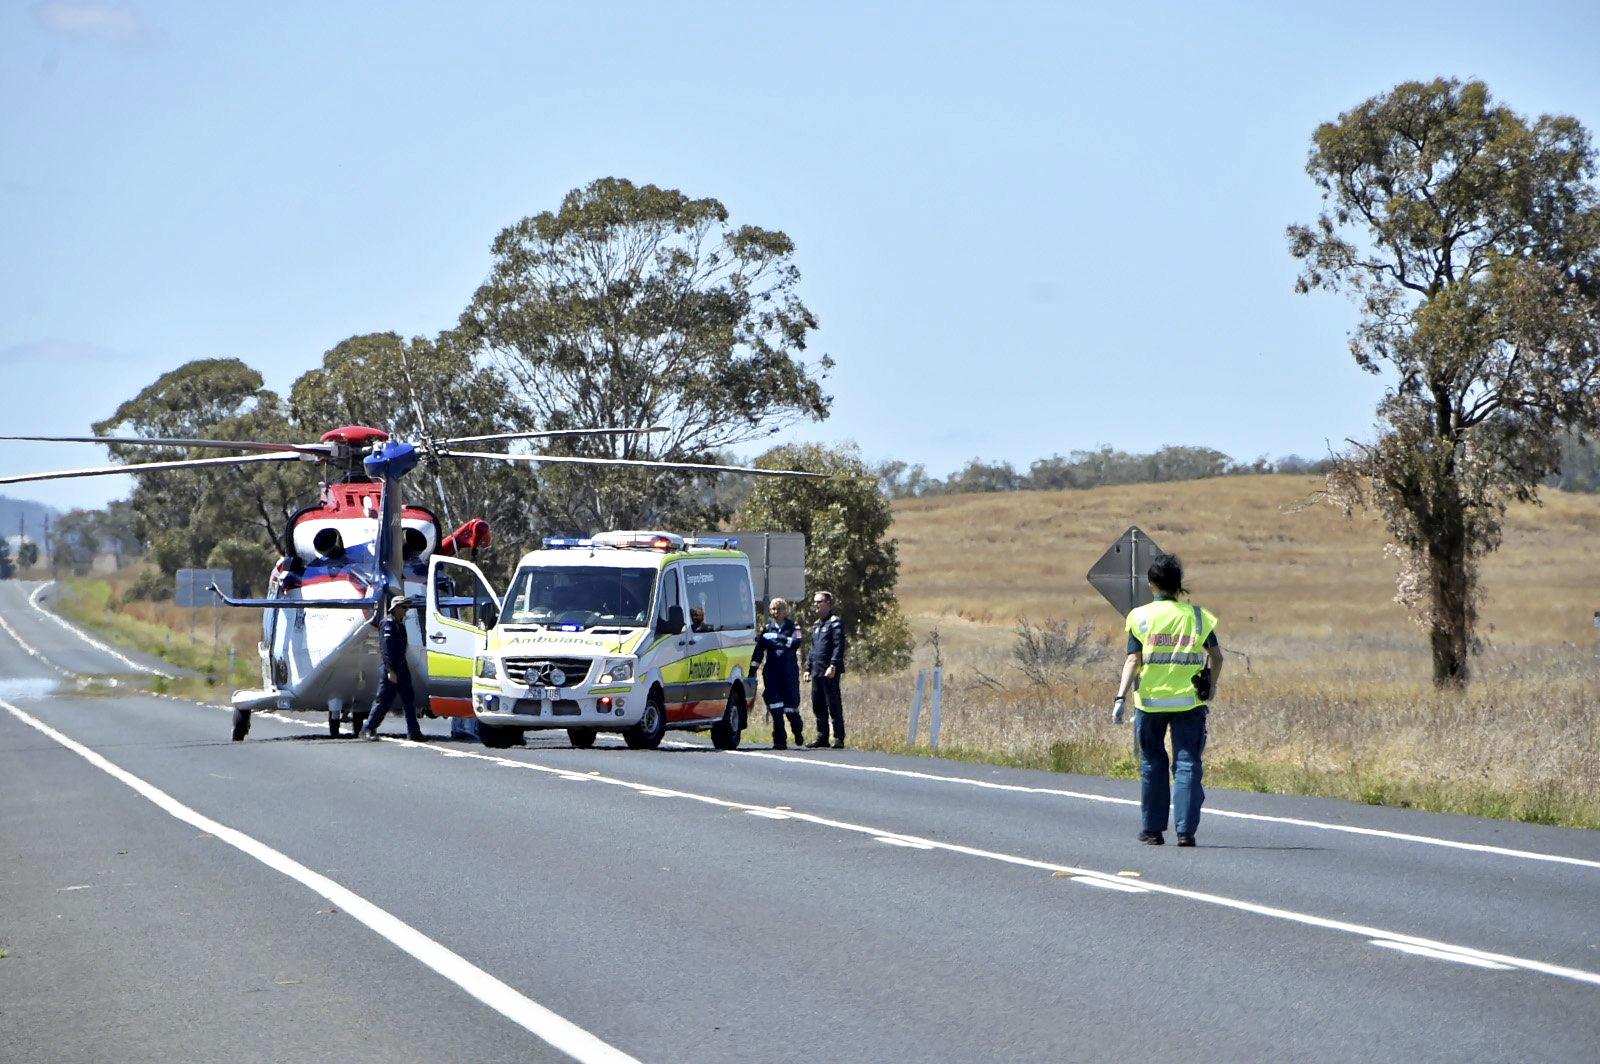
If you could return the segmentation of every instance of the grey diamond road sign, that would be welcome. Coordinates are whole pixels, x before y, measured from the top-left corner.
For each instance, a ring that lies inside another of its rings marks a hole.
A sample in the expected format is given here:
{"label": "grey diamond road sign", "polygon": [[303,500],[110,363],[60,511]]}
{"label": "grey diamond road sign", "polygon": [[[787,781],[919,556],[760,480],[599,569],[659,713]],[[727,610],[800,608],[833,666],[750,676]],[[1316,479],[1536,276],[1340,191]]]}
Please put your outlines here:
{"label": "grey diamond road sign", "polygon": [[1154,601],[1146,577],[1146,571],[1156,556],[1164,552],[1136,526],[1128,529],[1088,571],[1087,580],[1124,616],[1137,606]]}
{"label": "grey diamond road sign", "polygon": [[176,574],[175,605],[190,608],[207,608],[219,606],[220,602],[209,589],[213,582],[224,594],[233,595],[233,572],[227,569],[206,569],[190,568],[178,570]]}

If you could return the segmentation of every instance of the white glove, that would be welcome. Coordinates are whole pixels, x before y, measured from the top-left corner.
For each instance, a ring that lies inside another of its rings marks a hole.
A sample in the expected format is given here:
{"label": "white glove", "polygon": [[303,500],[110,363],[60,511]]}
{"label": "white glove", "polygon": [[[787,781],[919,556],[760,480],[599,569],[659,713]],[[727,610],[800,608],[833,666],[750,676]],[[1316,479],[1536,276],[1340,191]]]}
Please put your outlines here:
{"label": "white glove", "polygon": [[1115,698],[1112,713],[1112,724],[1117,725],[1124,723],[1125,717],[1125,697],[1119,696]]}

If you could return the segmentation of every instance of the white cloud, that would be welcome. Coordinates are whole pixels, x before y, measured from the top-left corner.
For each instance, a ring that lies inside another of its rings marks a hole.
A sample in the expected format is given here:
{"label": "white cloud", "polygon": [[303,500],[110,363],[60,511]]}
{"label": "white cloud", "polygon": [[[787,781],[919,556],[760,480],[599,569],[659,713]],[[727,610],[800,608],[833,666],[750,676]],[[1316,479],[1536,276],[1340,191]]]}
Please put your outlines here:
{"label": "white cloud", "polygon": [[32,8],[36,22],[48,31],[71,38],[108,40],[121,43],[132,43],[146,36],[147,26],[137,9],[132,4],[96,2],[92,0],[42,0]]}

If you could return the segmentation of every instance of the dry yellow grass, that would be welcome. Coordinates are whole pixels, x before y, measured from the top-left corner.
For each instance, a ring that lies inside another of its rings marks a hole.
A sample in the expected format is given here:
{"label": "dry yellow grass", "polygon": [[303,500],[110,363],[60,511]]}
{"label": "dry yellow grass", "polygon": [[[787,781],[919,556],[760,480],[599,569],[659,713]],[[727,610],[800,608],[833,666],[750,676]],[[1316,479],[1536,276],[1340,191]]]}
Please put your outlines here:
{"label": "dry yellow grass", "polygon": [[[1350,520],[1314,499],[1318,478],[1264,476],[1066,492],[958,496],[899,503],[894,530],[902,552],[901,603],[919,636],[939,629],[950,680],[945,709],[944,745],[965,756],[1062,769],[1127,774],[1132,768],[1126,734],[1105,721],[1121,655],[1120,618],[1087,584],[1083,575],[1114,538],[1133,523],[1184,559],[1195,599],[1221,615],[1220,636],[1233,655],[1212,718],[1211,779],[1219,784],[1324,793],[1368,800],[1600,827],[1600,656],[1592,617],[1600,599],[1600,497],[1550,492],[1543,507],[1518,507],[1509,514],[1504,547],[1486,563],[1478,680],[1464,696],[1434,691],[1425,637],[1393,599],[1393,572],[1379,524],[1369,515]],[[1051,688],[1034,687],[1008,663],[1018,616],[1094,623],[1107,653],[1101,664],[1069,671]],[[851,681],[855,738],[886,749],[903,745],[910,692],[909,676]]]}

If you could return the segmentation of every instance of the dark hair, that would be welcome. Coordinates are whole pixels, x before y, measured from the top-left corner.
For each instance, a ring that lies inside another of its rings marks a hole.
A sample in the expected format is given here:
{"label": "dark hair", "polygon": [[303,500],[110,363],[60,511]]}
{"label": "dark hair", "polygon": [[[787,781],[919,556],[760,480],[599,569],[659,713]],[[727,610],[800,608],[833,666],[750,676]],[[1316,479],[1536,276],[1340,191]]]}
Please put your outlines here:
{"label": "dark hair", "polygon": [[1147,579],[1153,589],[1171,595],[1186,594],[1188,590],[1183,583],[1183,567],[1179,558],[1172,554],[1162,554],[1155,557],[1147,572]]}

